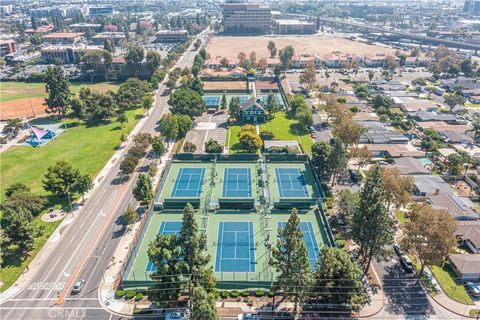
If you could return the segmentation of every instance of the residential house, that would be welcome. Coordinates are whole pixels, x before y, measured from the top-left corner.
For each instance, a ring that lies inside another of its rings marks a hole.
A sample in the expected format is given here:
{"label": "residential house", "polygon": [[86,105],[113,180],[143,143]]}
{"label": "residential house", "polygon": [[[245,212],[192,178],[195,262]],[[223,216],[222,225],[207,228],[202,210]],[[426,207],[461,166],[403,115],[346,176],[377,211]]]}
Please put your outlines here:
{"label": "residential house", "polygon": [[281,64],[280,60],[277,58],[267,58],[266,60],[268,67],[269,68],[274,69],[276,65]]}
{"label": "residential house", "polygon": [[448,259],[453,270],[457,277],[464,281],[480,281],[480,254],[451,254]]}
{"label": "residential house", "polygon": [[420,160],[412,157],[403,157],[399,158],[394,158],[394,165],[389,165],[385,167],[391,168],[395,168],[399,169],[401,175],[429,175],[430,173],[428,169],[424,166]]}
{"label": "residential house", "polygon": [[457,120],[456,116],[453,114],[438,114],[433,112],[423,111],[419,111],[417,112],[412,112],[408,113],[408,116],[414,120],[418,122],[419,122],[442,121],[449,124],[454,124],[458,121]]}
{"label": "residential house", "polygon": [[359,142],[363,144],[369,143],[374,144],[406,144],[409,142],[409,138],[404,135],[398,133],[393,131],[389,131],[387,132],[367,132],[362,135]]}
{"label": "residential house", "polygon": [[299,54],[295,54],[292,58],[291,63],[292,68],[302,69],[306,68],[308,62],[313,61],[315,65],[316,69],[317,68],[321,67],[322,63],[322,62],[321,58],[317,55],[306,54],[302,54],[298,55]]}
{"label": "residential house", "polygon": [[414,157],[419,158],[425,156],[425,151],[419,150],[413,146],[408,144],[364,144],[374,157],[386,157],[386,156],[394,158],[403,157]]}
{"label": "residential house", "polygon": [[358,65],[361,65],[364,61],[363,57],[360,56],[355,54],[335,54],[331,53],[333,54],[328,54],[324,56],[323,60],[325,65],[330,68],[344,68],[349,64],[355,61]]}
{"label": "residential house", "polygon": [[461,198],[454,194],[446,194],[441,193],[437,194],[428,196],[427,201],[431,204],[433,208],[446,210],[449,214],[457,220],[461,221],[472,220],[477,220],[480,218],[478,214],[472,209],[473,203],[467,198]]}
{"label": "residential house", "polygon": [[455,235],[460,239],[461,245],[467,246],[474,254],[480,254],[480,219],[475,221],[457,221],[457,229]]}
{"label": "residential house", "polygon": [[205,61],[204,66],[205,68],[214,69],[219,69],[223,66],[222,65],[219,58],[212,58]]}
{"label": "residential house", "polygon": [[[376,53],[374,54],[366,54],[365,57],[364,64],[368,67],[383,67],[385,64],[385,60],[386,62],[387,55],[383,53]],[[400,60],[398,58],[394,57],[396,60]]]}
{"label": "residential house", "polygon": [[427,57],[407,57],[405,60],[405,67],[425,67],[431,64],[431,59]]}
{"label": "residential house", "polygon": [[433,129],[438,132],[447,131],[451,131],[459,133],[464,133],[470,130],[471,128],[470,126],[466,125],[453,124],[449,124],[443,121],[426,121],[424,122],[420,122],[419,121],[418,126],[424,130],[427,129]]}
{"label": "residential house", "polygon": [[370,86],[374,89],[378,91],[386,91],[384,92],[393,91],[403,91],[405,90],[407,86],[399,81],[393,80],[372,80],[370,84]]}
{"label": "residential house", "polygon": [[440,82],[442,86],[443,87],[450,91],[456,91],[457,89],[466,90],[480,89],[480,81],[474,78],[459,76],[459,77],[448,79],[441,80]]}
{"label": "residential house", "polygon": [[480,95],[476,95],[474,96],[470,96],[468,99],[471,103],[476,104],[480,104]]}
{"label": "residential house", "polygon": [[267,114],[266,110],[262,104],[260,99],[255,96],[245,101],[241,106],[241,114],[243,122],[256,123],[265,122]]}
{"label": "residential house", "polygon": [[455,131],[447,130],[441,130],[443,131],[439,131],[439,134],[444,137],[445,142],[455,144],[457,143],[467,145],[473,144],[474,140],[472,137],[464,133]]}
{"label": "residential house", "polygon": [[394,104],[402,109],[405,113],[411,113],[423,111],[426,112],[433,112],[437,110],[440,105],[430,100],[424,99],[418,99],[410,97],[394,97]]}
{"label": "residential house", "polygon": [[423,197],[428,196],[432,196],[442,194],[454,194],[454,191],[447,182],[444,181],[440,176],[426,175],[413,175],[414,182],[414,186],[413,195]]}

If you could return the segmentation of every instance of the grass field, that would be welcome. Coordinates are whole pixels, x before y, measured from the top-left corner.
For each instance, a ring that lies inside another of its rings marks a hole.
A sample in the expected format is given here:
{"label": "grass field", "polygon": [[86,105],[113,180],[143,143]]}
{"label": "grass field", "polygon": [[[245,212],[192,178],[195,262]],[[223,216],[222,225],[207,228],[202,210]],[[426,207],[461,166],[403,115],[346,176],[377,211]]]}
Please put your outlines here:
{"label": "grass field", "polygon": [[[0,202],[5,198],[4,192],[7,186],[20,181],[30,186],[33,192],[47,195],[49,202],[46,207],[57,206],[66,206],[66,200],[48,194],[43,190],[41,181],[48,167],[61,159],[69,162],[83,173],[87,173],[93,177],[97,175],[111,157],[120,142],[120,136],[122,132],[130,131],[142,116],[144,109],[128,110],[127,115],[129,120],[123,129],[116,123],[79,124],[72,120],[68,121],[69,129],[54,140],[42,147],[35,148],[27,146],[15,146],[2,153],[2,160],[0,164],[0,175],[1,185]],[[35,220],[38,226],[42,226],[44,230],[43,236],[35,240],[34,247],[25,260],[15,256],[5,257],[4,263],[0,272],[0,278],[3,283],[0,292],[4,291],[16,281],[26,267],[40,250],[61,221],[48,223],[41,221],[41,213]]]}
{"label": "grass field", "polygon": [[353,53],[361,55],[368,53],[376,53],[395,54],[395,49],[385,47],[377,45],[372,45],[337,37],[322,35],[307,35],[305,36],[278,36],[274,37],[268,36],[237,36],[213,37],[207,49],[211,57],[216,57],[237,58],[238,52],[244,52],[248,55],[250,52],[255,51],[258,59],[263,57],[268,59],[270,56],[267,47],[268,41],[273,41],[276,45],[276,47],[280,49],[288,45],[292,45],[296,53],[301,54],[319,54],[321,57],[334,51],[340,51],[343,53]]}
{"label": "grass field", "polygon": [[[44,98],[46,97],[45,87],[44,83],[7,82],[6,82],[2,82],[0,85],[0,93],[1,109],[0,116],[1,120],[19,117],[20,118],[33,116],[32,107],[35,111],[36,116],[45,114]],[[110,90],[115,90],[119,85],[115,83],[100,82],[102,83],[71,83],[71,92],[77,95],[82,87],[91,87],[98,91],[103,92]]]}
{"label": "grass field", "polygon": [[[296,120],[291,119],[285,112],[277,112],[274,119],[266,123],[260,125],[260,131],[265,130],[273,131],[274,136],[274,140],[297,140],[301,146],[304,152],[310,155],[311,153],[311,148],[314,143],[309,133],[302,126],[298,124]],[[241,129],[241,125],[232,125],[229,129],[227,138],[229,147],[230,147],[229,152],[231,154],[243,152],[243,151],[238,143],[238,133]]]}
{"label": "grass field", "polygon": [[313,144],[313,141],[310,135],[296,120],[292,119],[284,112],[277,112],[273,120],[264,124],[260,125],[260,131],[265,130],[269,130],[273,132],[275,140],[297,140],[301,145],[304,152],[311,155],[311,148]]}
{"label": "grass field", "polygon": [[430,266],[431,271],[440,285],[443,291],[452,299],[457,301],[461,303],[470,305],[474,304],[471,298],[460,281],[456,281],[456,276],[451,268],[449,263],[445,262],[442,266],[436,265]]}

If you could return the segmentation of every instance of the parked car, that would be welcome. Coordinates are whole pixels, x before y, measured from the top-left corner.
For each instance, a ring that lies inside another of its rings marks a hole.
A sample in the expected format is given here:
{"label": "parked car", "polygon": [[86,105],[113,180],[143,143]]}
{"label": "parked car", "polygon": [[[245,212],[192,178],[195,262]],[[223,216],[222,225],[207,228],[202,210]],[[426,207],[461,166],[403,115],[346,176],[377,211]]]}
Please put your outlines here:
{"label": "parked car", "polygon": [[309,126],[308,129],[310,133],[311,133],[315,132],[315,128],[313,126]]}
{"label": "parked car", "polygon": [[396,254],[400,257],[404,255],[404,254],[399,245],[397,244],[396,243],[393,247]]}
{"label": "parked car", "polygon": [[402,266],[407,273],[411,273],[414,271],[414,267],[412,262],[408,256],[404,255],[402,255],[400,261],[402,265]]}
{"label": "parked car", "polygon": [[76,282],[75,283],[71,291],[71,293],[72,295],[77,294],[81,291],[85,283],[85,280],[81,279]]}
{"label": "parked car", "polygon": [[188,314],[184,312],[170,312],[172,313],[167,313],[165,316],[165,320],[187,320],[188,318]]}
{"label": "parked car", "polygon": [[350,173],[351,180],[353,183],[357,183],[359,180],[359,178],[356,172],[352,169],[348,169],[349,175]]}
{"label": "parked car", "polygon": [[479,299],[480,297],[480,285],[472,282],[468,282],[466,283],[465,284],[465,288],[468,293],[474,298]]}
{"label": "parked car", "polygon": [[242,313],[244,314],[240,314],[237,316],[237,320],[260,320],[260,318],[257,314],[247,313]]}

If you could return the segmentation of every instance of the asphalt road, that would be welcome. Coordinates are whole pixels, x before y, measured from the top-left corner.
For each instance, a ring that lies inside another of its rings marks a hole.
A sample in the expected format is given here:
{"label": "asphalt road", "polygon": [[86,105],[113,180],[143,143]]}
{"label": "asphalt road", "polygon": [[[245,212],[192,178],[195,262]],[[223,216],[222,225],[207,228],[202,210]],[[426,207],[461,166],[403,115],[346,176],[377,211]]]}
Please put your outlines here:
{"label": "asphalt road", "polygon": [[[119,178],[119,165],[122,157],[115,160],[113,166],[103,178],[100,184],[80,210],[76,212],[76,217],[72,223],[66,227],[55,250],[45,261],[29,286],[12,299],[0,305],[1,319],[23,319],[115,319],[119,316],[113,316],[102,308],[98,300],[98,289],[104,280],[103,276],[106,269],[112,262],[113,255],[125,230],[121,217],[128,204],[136,205],[131,192],[137,177],[147,164],[144,162],[142,167],[126,182],[121,182]],[[167,96],[161,96],[162,88],[159,88],[155,107],[150,110],[149,117],[139,132],[146,133],[155,133],[158,121],[163,113],[168,111]],[[192,65],[197,51],[187,50],[176,65],[182,68]],[[87,282],[79,295],[71,296],[70,291],[73,284],[77,279],[83,279]],[[62,291],[65,296],[65,300],[63,304],[56,306],[55,302]],[[121,152],[123,157],[132,143]]]}

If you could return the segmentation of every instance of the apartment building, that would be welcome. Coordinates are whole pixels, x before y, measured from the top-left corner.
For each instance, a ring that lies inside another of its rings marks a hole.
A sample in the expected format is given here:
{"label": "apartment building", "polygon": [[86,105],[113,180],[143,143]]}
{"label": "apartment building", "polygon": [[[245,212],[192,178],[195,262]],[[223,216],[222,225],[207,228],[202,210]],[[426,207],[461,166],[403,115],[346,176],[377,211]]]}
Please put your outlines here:
{"label": "apartment building", "polygon": [[102,47],[96,46],[89,46],[84,45],[80,46],[49,46],[41,48],[41,56],[44,62],[49,63],[53,63],[56,61],[60,60],[67,64],[75,64],[80,62],[81,58],[85,53],[93,51],[99,51],[103,50]]}
{"label": "apartment building", "polygon": [[81,32],[58,32],[42,36],[42,42],[46,42],[52,44],[72,44],[77,42],[80,41],[81,37],[84,34]]}
{"label": "apartment building", "polygon": [[275,31],[278,34],[312,34],[316,33],[316,26],[314,22],[303,21],[292,19],[283,19],[274,21]]}
{"label": "apartment building", "polygon": [[188,40],[189,36],[189,34],[187,30],[179,29],[175,29],[177,30],[161,30],[159,31],[155,34],[156,38],[156,42],[163,43],[168,43],[183,42]]}
{"label": "apartment building", "polygon": [[268,5],[249,3],[225,3],[223,6],[223,27],[225,33],[236,34],[264,34],[270,32],[271,24],[271,10]]}
{"label": "apartment building", "polygon": [[0,56],[2,57],[15,52],[16,51],[15,47],[15,43],[14,40],[0,40]]}

